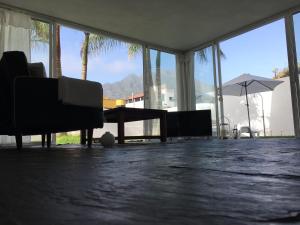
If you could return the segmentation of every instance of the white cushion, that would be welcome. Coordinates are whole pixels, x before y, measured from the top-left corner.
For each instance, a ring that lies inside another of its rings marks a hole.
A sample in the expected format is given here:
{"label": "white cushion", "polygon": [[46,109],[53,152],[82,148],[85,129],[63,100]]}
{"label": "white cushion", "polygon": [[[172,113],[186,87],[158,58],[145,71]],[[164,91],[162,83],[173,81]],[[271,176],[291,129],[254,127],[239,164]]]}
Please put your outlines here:
{"label": "white cushion", "polygon": [[101,83],[89,81],[65,77],[64,76],[60,78],[59,77],[58,88],[58,92],[59,100],[61,100],[63,104],[68,104],[72,105],[85,106],[89,107],[102,108],[103,106],[103,91]]}

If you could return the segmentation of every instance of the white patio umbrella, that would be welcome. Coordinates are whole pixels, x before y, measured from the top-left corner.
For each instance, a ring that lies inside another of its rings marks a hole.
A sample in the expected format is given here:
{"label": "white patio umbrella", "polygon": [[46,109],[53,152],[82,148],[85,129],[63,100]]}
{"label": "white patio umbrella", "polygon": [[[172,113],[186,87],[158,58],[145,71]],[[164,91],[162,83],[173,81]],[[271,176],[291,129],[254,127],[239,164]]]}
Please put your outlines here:
{"label": "white patio umbrella", "polygon": [[252,138],[250,119],[249,108],[248,98],[248,94],[260,93],[261,92],[273,91],[276,86],[283,82],[284,81],[280,81],[267,78],[248,74],[243,74],[227,82],[222,85],[222,94],[224,95],[239,96],[246,96],[246,103],[248,116],[248,120],[250,132],[250,137]]}

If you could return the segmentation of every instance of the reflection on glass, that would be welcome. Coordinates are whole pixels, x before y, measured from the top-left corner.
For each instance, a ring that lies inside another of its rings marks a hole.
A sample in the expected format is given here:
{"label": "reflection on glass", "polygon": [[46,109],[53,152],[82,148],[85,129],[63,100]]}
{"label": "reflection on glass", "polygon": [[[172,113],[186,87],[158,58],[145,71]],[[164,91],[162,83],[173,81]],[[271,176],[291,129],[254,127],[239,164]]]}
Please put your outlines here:
{"label": "reflection on glass", "polygon": [[208,48],[195,52],[194,61],[195,67],[194,74],[195,84],[196,106],[196,110],[203,110],[207,109],[211,110],[212,119],[213,127],[214,134],[216,134],[216,121],[215,98],[215,92],[214,79],[213,56],[212,47],[208,47]]}
{"label": "reflection on glass", "polygon": [[151,108],[156,109],[165,109],[169,111],[177,111],[176,84],[176,60],[175,55],[155,50],[150,50],[151,76],[149,84],[154,91],[154,95],[151,100]]}
{"label": "reflection on glass", "polygon": [[33,20],[33,28],[31,32],[31,62],[33,63],[37,62],[41,62],[44,64],[47,76],[49,76],[49,28],[50,24],[41,21],[35,20]]}
{"label": "reflection on glass", "polygon": [[[171,111],[177,111],[176,74],[176,59],[175,55],[160,51],[151,49],[145,49],[145,63],[147,67],[145,71],[150,71],[145,74],[144,81],[144,100],[145,100],[144,104],[145,108],[160,109]],[[152,121],[144,121],[144,135],[159,135],[159,120],[154,120]]]}

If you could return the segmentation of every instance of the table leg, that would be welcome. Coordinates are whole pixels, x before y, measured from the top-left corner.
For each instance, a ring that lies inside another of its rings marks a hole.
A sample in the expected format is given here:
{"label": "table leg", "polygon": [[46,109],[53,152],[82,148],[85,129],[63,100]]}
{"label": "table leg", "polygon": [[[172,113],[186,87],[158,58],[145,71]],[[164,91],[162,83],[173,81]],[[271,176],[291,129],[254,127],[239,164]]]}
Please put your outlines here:
{"label": "table leg", "polygon": [[118,123],[118,143],[120,144],[124,144],[124,135],[125,137],[124,132],[124,115],[121,111],[119,114]]}
{"label": "table leg", "polygon": [[43,134],[41,135],[42,147],[46,146],[45,145],[45,134]]}
{"label": "table leg", "polygon": [[47,141],[47,148],[50,148],[51,146],[51,133],[47,133],[46,135]]}
{"label": "table leg", "polygon": [[88,143],[88,148],[91,148],[92,144],[93,134],[93,129],[88,129],[87,132],[88,139],[87,137],[88,141],[87,139]]}
{"label": "table leg", "polygon": [[166,142],[167,138],[167,113],[166,112],[162,113],[162,114],[160,118],[160,136],[161,142]]}
{"label": "table leg", "polygon": [[86,135],[86,130],[84,129],[80,131],[80,141],[81,145],[85,145],[86,143],[86,138],[87,140]]}

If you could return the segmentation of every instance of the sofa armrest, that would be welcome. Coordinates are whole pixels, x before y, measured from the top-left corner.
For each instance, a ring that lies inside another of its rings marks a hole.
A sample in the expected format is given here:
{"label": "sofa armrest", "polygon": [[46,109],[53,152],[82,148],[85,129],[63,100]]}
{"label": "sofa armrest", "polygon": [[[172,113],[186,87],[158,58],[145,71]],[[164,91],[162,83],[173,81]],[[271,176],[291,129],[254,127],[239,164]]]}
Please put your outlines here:
{"label": "sofa armrest", "polygon": [[87,107],[98,108],[102,108],[103,106],[103,91],[102,86],[100,83],[92,81],[78,79],[67,77],[62,76],[62,77],[58,79],[58,97],[60,101],[64,104],[69,105],[73,105]]}

